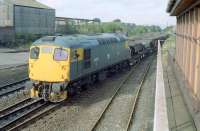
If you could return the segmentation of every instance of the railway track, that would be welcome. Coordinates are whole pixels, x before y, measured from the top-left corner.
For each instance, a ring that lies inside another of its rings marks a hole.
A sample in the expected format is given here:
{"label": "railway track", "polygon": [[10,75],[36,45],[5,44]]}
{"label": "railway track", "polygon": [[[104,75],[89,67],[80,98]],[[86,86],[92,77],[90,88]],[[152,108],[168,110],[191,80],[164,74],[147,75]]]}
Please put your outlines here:
{"label": "railway track", "polygon": [[22,90],[26,88],[25,85],[25,83],[30,79],[26,78],[17,82],[11,83],[9,83],[3,86],[0,86],[0,97],[2,97],[7,96],[16,92]]}
{"label": "railway track", "polygon": [[[136,108],[137,104],[140,94],[142,87],[148,73],[150,68],[153,61],[153,57],[150,62],[148,64],[147,68],[145,70],[140,83],[139,88],[137,88],[137,91],[136,96],[133,101],[133,105],[131,105],[132,107],[130,116],[129,116],[127,125],[125,130],[128,131],[132,123],[132,120],[134,116],[134,112]],[[100,122],[101,122],[104,117],[105,114],[108,110],[110,106],[111,106],[115,99],[118,95],[118,93],[123,86],[127,83],[129,78],[132,74],[134,72],[132,69],[131,71],[127,76],[121,83],[118,87],[114,94],[113,95],[110,100],[101,114],[99,118],[94,125],[93,125],[91,130],[93,131],[97,130],[97,127]]]}
{"label": "railway track", "polygon": [[34,100],[30,98],[27,99],[22,101],[5,109],[0,111],[0,129],[1,131],[5,131],[18,130],[40,118],[47,114],[53,110],[57,107],[63,103],[55,104],[53,104],[46,102],[45,101],[41,99],[37,100]]}
{"label": "railway track", "polygon": [[17,123],[23,118],[25,118],[25,117],[30,115],[31,114],[35,111],[40,109],[46,105],[46,104],[43,100],[39,100],[33,101],[29,99],[27,99],[23,101],[18,103],[18,104],[12,106],[7,108],[7,109],[0,111],[0,130],[7,130],[9,129]]}
{"label": "railway track", "polygon": [[3,116],[3,115],[8,113],[15,109],[16,109],[28,103],[29,102],[33,101],[33,99],[29,98],[26,99],[16,104],[2,110],[0,110],[0,117]]}
{"label": "railway track", "polygon": [[153,62],[153,59],[152,59],[145,71],[143,75],[142,79],[140,83],[139,88],[137,91],[136,96],[134,100],[133,109],[132,107],[131,113],[129,117],[127,127],[126,126],[126,131],[129,131],[132,124],[133,116],[134,118],[135,111],[137,107],[137,105],[140,95],[143,85],[148,73]]}
{"label": "railway track", "polygon": [[[53,110],[57,107],[60,107],[57,105],[62,105],[62,103],[58,104],[53,104],[47,103],[42,100],[39,100],[35,101],[29,98],[23,101],[9,107],[1,111],[0,112],[0,130],[18,130],[40,118],[47,114]],[[111,105],[118,93],[118,92],[123,85],[128,81],[128,77],[133,73],[133,69],[122,82],[112,97],[111,101],[109,103],[106,107],[104,111],[102,112],[101,116],[92,129],[93,130],[95,130],[96,127],[101,120],[104,114],[107,110],[110,105]],[[129,119],[129,124],[127,125],[127,129],[128,131],[130,124],[131,126],[131,120],[132,118],[136,107],[140,92],[141,89],[146,76],[151,65],[151,62],[150,62],[143,76],[142,81],[140,85],[140,87],[137,92],[137,96],[135,100],[134,101],[133,109]]]}
{"label": "railway track", "polygon": [[14,69],[16,68],[27,67],[29,65],[27,64],[22,64],[18,65],[0,65],[0,70]]}

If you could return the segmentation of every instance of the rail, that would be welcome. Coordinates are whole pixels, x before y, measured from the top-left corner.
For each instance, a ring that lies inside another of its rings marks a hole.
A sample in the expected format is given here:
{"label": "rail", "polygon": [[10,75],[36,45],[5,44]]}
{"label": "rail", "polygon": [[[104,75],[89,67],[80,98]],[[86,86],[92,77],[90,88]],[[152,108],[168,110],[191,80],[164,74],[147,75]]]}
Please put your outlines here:
{"label": "rail", "polygon": [[[141,79],[139,87],[137,88],[137,92],[134,99],[133,100],[133,105],[131,105],[132,107],[130,115],[127,120],[128,122],[125,128],[125,131],[129,131],[130,129],[131,124],[132,126],[132,120],[134,116],[138,100],[139,100],[141,89],[142,91],[142,87],[148,73],[152,63],[153,59],[152,57],[149,63],[148,62],[146,69],[145,67],[143,74],[141,75],[143,75]],[[134,73],[134,69],[132,69],[127,75],[123,81],[122,81],[113,95],[106,106],[105,107],[99,118],[97,120],[92,127],[91,131],[97,130],[97,127],[98,125],[104,117],[105,113],[106,113],[113,102],[119,94],[119,90],[126,84],[127,84],[128,80],[133,73]],[[140,63],[138,63],[133,67],[137,67]]]}
{"label": "rail", "polygon": [[7,96],[16,92],[22,90],[26,88],[25,83],[30,79],[28,78],[23,78],[25,79],[12,83],[7,83],[6,85],[0,86],[0,98],[4,96]]}
{"label": "rail", "polygon": [[4,70],[8,69],[19,68],[28,66],[28,64],[19,64],[15,65],[0,65],[0,70]]}
{"label": "rail", "polygon": [[[0,130],[6,130],[10,129],[14,125],[19,122],[20,122],[20,120],[26,117],[27,115],[27,117],[36,111],[39,110],[47,105],[47,103],[40,99],[35,101],[33,101],[33,102],[28,99],[27,100],[27,104],[26,104],[21,107],[17,106],[20,105],[22,105],[20,104],[25,102],[23,101],[20,103],[16,104],[16,108],[13,108],[13,106],[10,107],[14,109],[12,111],[12,109],[10,110],[10,109],[6,109],[6,111],[1,111],[5,113],[1,114],[0,119]],[[7,110],[9,110],[11,111],[9,111],[7,114]]]}

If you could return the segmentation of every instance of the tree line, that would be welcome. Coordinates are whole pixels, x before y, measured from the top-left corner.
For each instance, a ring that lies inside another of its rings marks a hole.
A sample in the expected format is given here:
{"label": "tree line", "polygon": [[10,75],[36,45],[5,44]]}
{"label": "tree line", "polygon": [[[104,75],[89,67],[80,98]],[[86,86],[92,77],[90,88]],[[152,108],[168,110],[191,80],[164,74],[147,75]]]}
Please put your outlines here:
{"label": "tree line", "polygon": [[69,34],[73,34],[80,33],[82,34],[87,33],[85,34],[92,33],[108,33],[121,32],[125,32],[129,35],[136,35],[151,32],[160,32],[163,30],[158,26],[154,25],[150,26],[144,25],[137,25],[133,23],[125,23],[123,22],[119,19],[117,19],[111,22],[100,22],[102,21],[98,18],[96,18],[95,17],[94,22],[88,23],[81,23],[78,25],[74,24],[73,21],[70,21],[66,22],[65,26],[63,27],[63,31],[58,33]]}

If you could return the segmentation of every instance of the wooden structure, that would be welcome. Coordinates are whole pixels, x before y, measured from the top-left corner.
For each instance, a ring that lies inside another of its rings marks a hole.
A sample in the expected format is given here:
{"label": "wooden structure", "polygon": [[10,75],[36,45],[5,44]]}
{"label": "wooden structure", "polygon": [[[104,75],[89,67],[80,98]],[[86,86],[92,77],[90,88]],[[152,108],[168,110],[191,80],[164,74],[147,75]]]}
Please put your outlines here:
{"label": "wooden structure", "polygon": [[170,0],[167,10],[172,16],[176,16],[177,18],[176,40],[176,54],[175,58],[177,63],[181,70],[188,84],[189,90],[191,91],[192,95],[196,100],[200,102],[200,38],[200,5],[200,1],[190,0]]}

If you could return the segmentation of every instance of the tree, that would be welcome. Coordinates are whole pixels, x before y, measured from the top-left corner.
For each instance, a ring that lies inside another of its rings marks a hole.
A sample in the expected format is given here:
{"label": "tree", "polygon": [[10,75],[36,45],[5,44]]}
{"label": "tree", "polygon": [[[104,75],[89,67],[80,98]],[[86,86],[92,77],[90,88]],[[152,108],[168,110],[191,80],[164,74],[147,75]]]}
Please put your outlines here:
{"label": "tree", "polygon": [[76,26],[75,26],[73,21],[67,21],[65,25],[64,30],[62,33],[67,34],[73,34],[78,33],[77,28],[76,30]]}
{"label": "tree", "polygon": [[[100,22],[102,21],[98,18],[93,18],[94,22],[92,22],[82,23],[78,25],[72,21],[68,21],[65,26],[64,31],[64,33],[70,34],[79,33],[85,34],[92,33],[108,33],[123,32],[129,34],[130,36],[137,35],[150,32],[160,32],[162,31],[160,27],[155,25],[149,26],[141,25],[137,25],[133,23],[123,23],[120,19],[116,19],[112,21],[114,22]],[[58,33],[63,33],[61,32],[60,32]]]}
{"label": "tree", "polygon": [[175,27],[173,26],[170,26],[166,27],[163,31],[167,33],[174,33],[175,31]]}
{"label": "tree", "polygon": [[121,23],[112,22],[109,22],[105,23],[102,25],[104,32],[110,32],[114,33],[118,31],[122,31],[123,29],[123,27]]}
{"label": "tree", "polygon": [[112,22],[116,22],[121,23],[121,20],[120,19],[116,19]]}
{"label": "tree", "polygon": [[93,19],[95,23],[96,22],[100,23],[101,21],[101,19],[99,18],[95,18]]}

